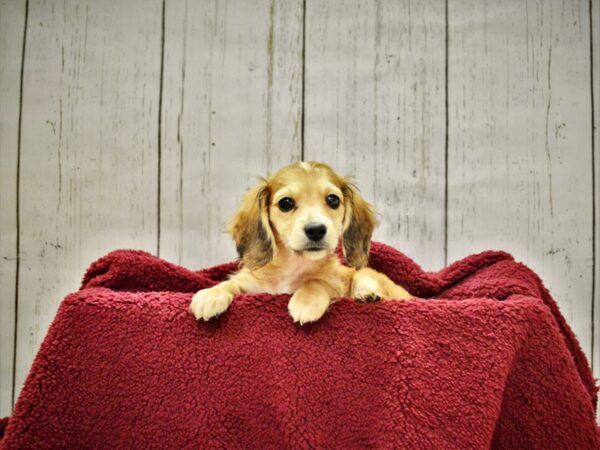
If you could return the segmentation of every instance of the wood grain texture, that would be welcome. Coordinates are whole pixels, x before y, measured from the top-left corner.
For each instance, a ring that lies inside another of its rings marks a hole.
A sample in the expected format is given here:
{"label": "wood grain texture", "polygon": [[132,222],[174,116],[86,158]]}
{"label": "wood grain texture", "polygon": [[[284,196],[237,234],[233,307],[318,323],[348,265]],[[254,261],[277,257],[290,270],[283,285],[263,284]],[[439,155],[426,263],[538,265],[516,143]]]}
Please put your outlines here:
{"label": "wood grain texture", "polygon": [[[595,221],[594,238],[595,249],[594,276],[594,314],[592,318],[593,340],[593,347],[594,351],[592,356],[593,364],[593,373],[596,378],[600,378],[600,2],[597,0],[590,1],[591,29],[592,65],[593,71],[592,75],[593,87],[592,85],[594,110],[593,123],[594,180]],[[600,419],[600,410],[597,415]]]}
{"label": "wood grain texture", "polygon": [[93,260],[116,248],[137,248],[155,252],[157,246],[158,112],[160,60],[161,2],[144,0],[120,2],[74,1],[55,0],[30,4],[25,59],[21,161],[20,232],[20,262],[16,384],[19,390],[29,369],[32,360],[61,299],[68,293],[78,289],[83,272]]}
{"label": "wood grain texture", "polygon": [[484,2],[466,1],[449,2],[449,145],[448,255],[450,262],[472,252],[493,248],[509,251],[537,272],[558,302],[564,315],[578,337],[585,352],[591,357],[592,239],[591,100],[590,96],[589,9],[587,1],[548,1],[544,0]]}
{"label": "wood grain texture", "polygon": [[441,268],[444,263],[444,158],[445,126],[444,87],[445,19],[444,2],[382,0],[373,2],[349,1],[335,1],[321,2],[308,0],[306,4],[305,97],[305,160],[318,160],[331,164],[338,172],[353,177],[365,198],[373,203],[381,221],[373,238],[399,248],[431,270]]}
{"label": "wood grain texture", "polygon": [[226,232],[226,222],[238,206],[245,191],[257,182],[257,179],[301,157],[302,1],[230,1],[214,0],[202,2],[180,0],[167,3],[165,18],[165,46],[162,124],[161,213],[160,255],[168,260],[192,267],[203,267],[235,259],[235,246]]}
{"label": "wood grain texture", "polygon": [[14,341],[17,257],[17,202],[18,131],[20,103],[20,79],[25,20],[25,0],[0,0],[0,7],[0,418],[9,415],[12,409],[13,366],[14,354]]}

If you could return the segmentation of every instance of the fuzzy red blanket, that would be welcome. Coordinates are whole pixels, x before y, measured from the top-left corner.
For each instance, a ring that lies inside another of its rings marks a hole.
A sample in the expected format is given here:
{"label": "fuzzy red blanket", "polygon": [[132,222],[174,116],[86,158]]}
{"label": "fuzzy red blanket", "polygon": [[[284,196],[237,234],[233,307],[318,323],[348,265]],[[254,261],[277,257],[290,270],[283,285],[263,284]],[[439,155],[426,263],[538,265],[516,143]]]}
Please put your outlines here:
{"label": "fuzzy red blanket", "polygon": [[476,448],[598,448],[598,437],[595,419],[596,389],[586,358],[552,298],[533,272],[503,252],[486,252],[466,258],[437,273],[427,273],[407,257],[386,245],[373,243],[370,264],[423,299],[362,305],[346,299],[334,303],[321,321],[301,327],[293,323],[286,310],[288,296],[243,295],[236,298],[226,314],[208,323],[198,322],[187,312],[192,292],[216,283],[237,267],[234,263],[194,272],[138,251],[116,251],[93,263],[86,274],[80,291],[65,298],[43,343],[0,442],[1,449],[84,448],[374,448],[455,449]]}

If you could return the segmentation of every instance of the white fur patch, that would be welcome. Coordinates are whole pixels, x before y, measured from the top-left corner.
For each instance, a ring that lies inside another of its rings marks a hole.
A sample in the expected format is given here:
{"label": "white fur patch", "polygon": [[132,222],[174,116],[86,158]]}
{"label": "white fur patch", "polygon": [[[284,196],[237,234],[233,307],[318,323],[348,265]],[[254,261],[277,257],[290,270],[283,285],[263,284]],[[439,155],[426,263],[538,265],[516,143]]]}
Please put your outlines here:
{"label": "white fur patch", "polygon": [[299,287],[299,281],[304,274],[313,270],[313,262],[310,260],[302,256],[293,256],[286,265],[276,285],[266,286],[266,292],[274,294],[293,294]]}
{"label": "white fur patch", "polygon": [[233,299],[233,294],[225,289],[220,289],[218,285],[212,288],[200,290],[192,297],[192,301],[190,305],[190,310],[196,318],[198,320],[202,318],[205,322],[206,321],[226,311]]}
{"label": "white fur patch", "polygon": [[353,291],[355,296],[360,297],[366,296],[377,293],[379,289],[379,284],[377,280],[367,275],[357,277],[354,281]]}
{"label": "white fur patch", "polygon": [[315,321],[321,318],[328,308],[330,302],[328,298],[324,298],[317,296],[308,300],[303,298],[299,294],[295,294],[290,300],[288,304],[288,312],[295,322],[302,324]]}
{"label": "white fur patch", "polygon": [[310,260],[315,261],[324,258],[328,253],[328,251],[324,249],[325,250],[315,251],[304,251],[302,256],[308,260]]}

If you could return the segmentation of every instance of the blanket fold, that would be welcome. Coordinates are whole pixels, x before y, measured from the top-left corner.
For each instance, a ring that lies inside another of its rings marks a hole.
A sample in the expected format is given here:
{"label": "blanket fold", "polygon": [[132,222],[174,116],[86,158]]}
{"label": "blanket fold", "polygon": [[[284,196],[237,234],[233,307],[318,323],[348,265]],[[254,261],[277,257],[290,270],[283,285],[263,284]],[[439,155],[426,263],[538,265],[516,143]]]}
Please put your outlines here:
{"label": "blanket fold", "polygon": [[241,295],[235,298],[227,313],[207,323],[195,321],[187,310],[193,292],[220,282],[239,267],[237,261],[194,272],[140,251],[117,250],[93,263],[85,274],[80,291],[65,297],[33,364],[0,443],[1,449],[46,448],[397,448],[442,449],[487,448],[598,448],[598,430],[595,419],[597,389],[586,358],[558,307],[536,274],[504,252],[485,252],[465,258],[436,273],[425,272],[411,259],[384,244],[373,243],[369,265],[383,272],[418,296],[417,300],[361,304],[345,298],[333,303],[321,321],[300,327],[287,314],[288,295]]}

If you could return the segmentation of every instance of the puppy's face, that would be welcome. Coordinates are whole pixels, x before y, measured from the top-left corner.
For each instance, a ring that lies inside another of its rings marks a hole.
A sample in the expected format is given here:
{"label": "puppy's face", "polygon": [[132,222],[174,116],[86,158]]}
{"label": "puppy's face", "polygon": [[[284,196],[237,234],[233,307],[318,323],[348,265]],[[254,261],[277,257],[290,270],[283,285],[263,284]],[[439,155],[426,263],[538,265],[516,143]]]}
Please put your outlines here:
{"label": "puppy's face", "polygon": [[246,194],[242,205],[230,222],[230,230],[245,265],[256,268],[269,263],[278,247],[282,246],[305,258],[313,260],[320,259],[333,252],[341,238],[346,258],[351,265],[359,268],[367,264],[370,240],[376,221],[371,206],[363,200],[358,191],[347,179],[338,175],[325,164],[310,162],[300,162],[283,168],[268,179],[264,180]]}
{"label": "puppy's face", "polygon": [[328,168],[311,166],[307,163],[287,167],[268,180],[271,191],[269,206],[269,216],[272,229],[277,241],[296,253],[310,259],[319,259],[334,251],[342,235],[344,218],[346,210],[342,183],[337,180],[337,176]]}

